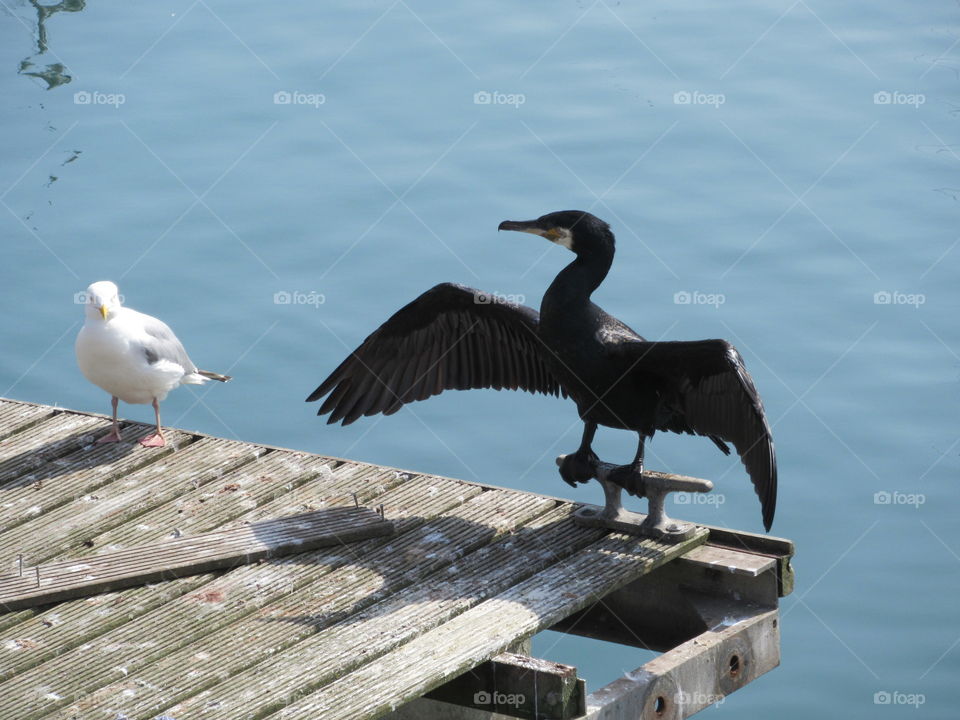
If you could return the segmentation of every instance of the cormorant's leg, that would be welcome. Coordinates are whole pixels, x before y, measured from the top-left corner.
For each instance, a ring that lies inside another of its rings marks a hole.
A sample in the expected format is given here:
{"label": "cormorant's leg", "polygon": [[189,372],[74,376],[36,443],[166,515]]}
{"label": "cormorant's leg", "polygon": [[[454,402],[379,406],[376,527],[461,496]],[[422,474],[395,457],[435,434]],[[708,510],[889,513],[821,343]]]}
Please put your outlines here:
{"label": "cormorant's leg", "polygon": [[112,427],[110,432],[106,435],[97,440],[97,444],[106,443],[112,443],[121,441],[117,416],[118,414],[118,398],[115,396],[112,397]]}
{"label": "cormorant's leg", "polygon": [[632,494],[638,494],[638,490],[643,487],[641,481],[643,472],[645,437],[644,433],[638,433],[639,437],[638,448],[634,460],[631,464],[615,467],[607,475],[608,480],[618,485]]}
{"label": "cormorant's leg", "polygon": [[592,453],[592,444],[597,428],[597,423],[592,421],[586,421],[584,424],[584,430],[578,452]]}
{"label": "cormorant's leg", "polygon": [[597,464],[599,460],[591,447],[597,428],[597,423],[592,421],[585,421],[583,434],[580,446],[575,453],[563,456],[559,463],[559,471],[565,482],[574,487],[581,483],[585,483],[595,476]]}
{"label": "cormorant's leg", "polygon": [[645,437],[643,433],[638,433],[639,440],[638,441],[638,449],[633,463],[635,472],[639,475],[642,475],[643,471],[645,442]]}
{"label": "cormorant's leg", "polygon": [[152,404],[155,411],[156,427],[156,432],[152,435],[143,438],[138,442],[145,447],[161,447],[165,446],[165,439],[162,433],[160,417],[159,404],[155,397]]}

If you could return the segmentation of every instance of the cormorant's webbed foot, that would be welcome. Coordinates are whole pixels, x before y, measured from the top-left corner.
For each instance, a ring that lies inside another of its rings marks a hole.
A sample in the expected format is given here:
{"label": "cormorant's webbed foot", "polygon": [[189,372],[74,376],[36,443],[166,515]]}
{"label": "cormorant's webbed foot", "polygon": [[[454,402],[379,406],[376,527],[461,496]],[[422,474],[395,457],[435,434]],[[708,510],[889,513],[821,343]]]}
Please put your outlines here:
{"label": "cormorant's webbed foot", "polygon": [[596,471],[599,458],[590,448],[585,449],[581,448],[574,453],[563,456],[559,464],[559,471],[563,480],[574,488],[579,484],[585,483],[596,476]]}
{"label": "cormorant's webbed foot", "polygon": [[642,480],[643,471],[643,467],[642,463],[634,463],[626,465],[618,466],[611,469],[606,475],[605,480],[622,488],[632,495],[639,497],[644,497],[644,488]]}

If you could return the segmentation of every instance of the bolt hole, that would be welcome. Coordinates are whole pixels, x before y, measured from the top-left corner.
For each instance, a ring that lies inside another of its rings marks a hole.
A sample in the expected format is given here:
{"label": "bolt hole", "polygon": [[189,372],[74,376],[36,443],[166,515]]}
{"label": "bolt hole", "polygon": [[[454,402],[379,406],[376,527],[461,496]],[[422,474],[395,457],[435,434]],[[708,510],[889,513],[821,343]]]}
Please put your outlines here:
{"label": "bolt hole", "polygon": [[654,711],[657,716],[662,716],[666,709],[666,699],[662,696],[658,696],[655,701],[654,706]]}
{"label": "bolt hole", "polygon": [[776,619],[775,618],[772,622],[772,624],[773,628],[777,628],[778,624],[778,620]]}
{"label": "bolt hole", "polygon": [[738,655],[731,655],[729,662],[729,670],[731,677],[736,677],[740,670],[740,659]]}

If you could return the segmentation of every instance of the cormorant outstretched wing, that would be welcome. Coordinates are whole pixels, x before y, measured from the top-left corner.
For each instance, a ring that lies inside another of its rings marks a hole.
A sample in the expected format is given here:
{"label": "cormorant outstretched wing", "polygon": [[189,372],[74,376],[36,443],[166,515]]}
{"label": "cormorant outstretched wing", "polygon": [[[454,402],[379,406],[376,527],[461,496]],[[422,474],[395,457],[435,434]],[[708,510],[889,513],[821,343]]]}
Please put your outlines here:
{"label": "cormorant outstretched wing", "polygon": [[430,397],[448,389],[505,388],[556,395],[564,391],[548,367],[545,348],[536,333],[539,322],[539,313],[526,306],[505,301],[469,287],[444,282],[432,288],[395,313],[350,354],[306,400],[314,401],[329,394],[317,413],[331,413],[327,423],[341,421],[346,425],[365,415],[396,413],[404,404]]}
{"label": "cormorant outstretched wing", "polygon": [[618,349],[631,364],[631,373],[642,373],[644,383],[652,382],[660,389],[661,399],[656,421],[657,429],[718,437],[733,444],[741,458],[761,502],[764,526],[769,531],[775,513],[777,490],[777,467],[773,440],[760,397],[738,351],[727,341],[716,339],[699,341],[659,342],[633,342],[621,344]]}

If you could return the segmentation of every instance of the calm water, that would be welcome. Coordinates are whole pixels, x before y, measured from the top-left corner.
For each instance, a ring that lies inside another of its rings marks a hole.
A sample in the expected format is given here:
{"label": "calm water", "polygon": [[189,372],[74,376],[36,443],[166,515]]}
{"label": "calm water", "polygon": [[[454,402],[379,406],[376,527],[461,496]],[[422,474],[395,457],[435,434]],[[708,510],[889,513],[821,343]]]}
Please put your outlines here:
{"label": "calm water", "polygon": [[[72,295],[96,279],[116,280],[130,305],[170,321],[199,364],[237,377],[229,386],[175,392],[164,405],[166,423],[236,437],[597,502],[598,488],[573,491],[559,480],[552,457],[575,448],[580,432],[572,402],[509,393],[449,393],[388,418],[366,419],[346,429],[326,426],[302,400],[340,359],[395,309],[438,281],[451,280],[522,297],[533,306],[570,255],[531,236],[496,233],[497,223],[570,207],[588,209],[611,222],[619,240],[617,263],[595,299],[650,338],[726,337],[738,344],[763,395],[777,440],[782,491],[774,533],[797,541],[797,591],[783,602],[783,666],[709,712],[716,717],[958,717],[960,540],[955,500],[960,462],[960,296],[957,291],[960,183],[960,10],[956,2],[686,4],[500,3],[359,2],[286,5],[209,2],[32,4],[8,2],[0,27],[0,224],[2,276],[0,395],[106,413],[109,398],[81,378],[71,348],[82,314]],[[716,479],[716,502],[677,510],[700,521],[759,531],[761,511],[741,468],[702,439],[657,437],[648,454],[650,466]],[[534,652],[577,665],[593,689],[646,661],[640,652],[545,634]],[[606,430],[598,436],[599,455],[624,462],[635,449],[632,435]],[[126,417],[149,421],[150,408],[124,406]],[[891,693],[891,707],[875,705],[876,693]],[[287,293],[300,302],[276,303],[276,293]]]}

